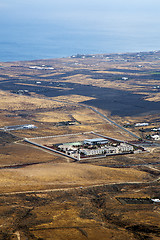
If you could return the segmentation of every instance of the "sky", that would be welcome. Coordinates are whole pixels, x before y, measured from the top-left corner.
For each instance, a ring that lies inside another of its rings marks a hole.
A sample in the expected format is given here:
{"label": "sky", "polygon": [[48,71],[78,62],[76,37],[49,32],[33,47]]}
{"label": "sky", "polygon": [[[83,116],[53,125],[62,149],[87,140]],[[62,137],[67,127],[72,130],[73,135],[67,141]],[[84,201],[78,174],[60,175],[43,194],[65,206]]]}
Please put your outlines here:
{"label": "sky", "polygon": [[[135,43],[139,44],[139,49],[136,47],[130,50],[151,49],[156,50],[160,47],[158,42],[160,35],[159,31],[160,21],[159,13],[160,5],[160,0],[136,0],[132,1],[124,0],[47,0],[1,0],[0,5],[0,43],[7,42],[13,44],[21,44],[21,49],[23,44],[35,43],[39,40],[44,46],[48,40],[48,47],[54,39],[54,44],[58,41],[62,43],[63,41],[67,48],[69,43],[75,46],[75,52],[78,51],[78,38],[82,40],[84,52],[91,44],[95,49],[97,44],[101,45],[110,44],[112,41],[120,45],[126,40],[127,49],[131,48]],[[142,46],[143,40],[147,44],[146,48]],[[125,48],[120,48],[116,50],[125,51]],[[86,42],[81,39],[86,38]],[[95,42],[90,42],[92,38]],[[102,50],[105,50],[104,46]],[[112,52],[113,47],[111,49]]]}
{"label": "sky", "polygon": [[55,24],[63,26],[65,28],[74,28],[75,26],[82,30],[90,27],[91,30],[98,27],[105,31],[106,28],[114,28],[118,31],[119,26],[123,32],[128,28],[136,28],[141,30],[146,27],[151,30],[153,24],[158,27],[160,22],[159,11],[160,5],[160,1],[156,0],[136,0],[132,1],[120,0],[62,0],[42,0],[1,0],[0,7],[0,27],[2,24],[8,28],[13,27],[32,26],[41,23],[44,28],[46,24],[49,25]]}
{"label": "sky", "polygon": [[[38,20],[51,21],[58,18],[67,20],[75,18],[75,20],[78,20],[90,17],[92,21],[97,15],[102,14],[102,17],[114,17],[116,22],[118,16],[122,14],[122,16],[126,15],[126,20],[129,19],[129,15],[135,16],[135,18],[143,16],[146,21],[150,16],[150,12],[153,18],[153,12],[155,13],[154,18],[158,17],[160,2],[159,0],[135,0],[133,1],[121,0],[68,0],[42,0],[9,0],[1,0],[0,7],[0,19],[3,20],[7,19],[11,19],[15,22],[21,19],[28,21],[34,21]],[[117,12],[118,15],[116,19]]]}

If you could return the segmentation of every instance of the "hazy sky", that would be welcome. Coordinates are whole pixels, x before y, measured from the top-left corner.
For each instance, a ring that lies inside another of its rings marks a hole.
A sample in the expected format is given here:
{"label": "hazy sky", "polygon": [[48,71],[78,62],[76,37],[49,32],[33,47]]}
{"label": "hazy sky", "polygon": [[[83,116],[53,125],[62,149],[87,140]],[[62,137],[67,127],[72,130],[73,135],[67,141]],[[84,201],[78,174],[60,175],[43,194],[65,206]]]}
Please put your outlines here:
{"label": "hazy sky", "polygon": [[106,28],[111,28],[117,30],[121,27],[121,31],[125,30],[128,28],[136,28],[142,30],[147,27],[152,31],[152,24],[154,24],[158,31],[160,20],[159,14],[160,4],[160,0],[136,0],[132,1],[124,0],[58,0],[1,0],[0,7],[0,25],[11,26],[30,26],[41,23],[43,28],[47,24],[55,24],[70,28],[74,28],[75,26],[82,30],[89,27],[94,29],[94,28],[99,26],[100,30],[105,31]]}
{"label": "hazy sky", "polygon": [[[150,18],[150,13],[153,17],[152,13],[154,12],[155,14],[154,18],[158,17],[159,13],[160,1],[158,0],[136,0],[132,1],[124,0],[67,0],[8,0],[1,0],[0,7],[0,19],[3,20],[8,18],[14,20],[26,19],[26,21],[35,20],[54,20],[58,16],[63,19],[68,20],[75,17],[75,20],[79,20],[81,18],[87,18],[87,20],[90,16],[93,21],[97,17],[93,16],[98,14],[100,18],[103,17],[114,17],[116,22],[119,16],[116,17],[116,14],[121,15],[126,15],[126,20],[129,19],[130,14],[136,18],[141,18],[141,13],[145,19]],[[99,15],[102,14],[102,16]]]}
{"label": "hazy sky", "polygon": [[[102,41],[104,46],[102,50],[107,51],[110,47],[111,51],[115,48],[109,46],[112,41],[112,37],[115,40],[114,44],[125,45],[132,51],[142,49],[160,49],[159,42],[160,32],[159,34],[160,18],[159,12],[160,6],[160,0],[94,0],[0,0],[0,43],[5,42],[19,42],[23,48],[22,44],[31,42],[36,44],[38,38],[41,42],[41,44],[46,45],[46,40],[54,40],[54,44],[58,41],[66,41],[62,44],[68,48],[68,43],[72,44],[77,42],[77,46],[80,47],[79,38],[83,44],[83,49],[89,49],[93,39],[98,41],[94,41],[93,48],[96,52]],[[143,42],[148,39],[147,46],[143,48]],[[134,45],[135,41],[137,48],[129,48]],[[109,47],[105,50],[105,44]],[[75,46],[75,52],[79,50]],[[86,37],[86,42],[82,40]],[[122,51],[120,47],[118,51]]]}

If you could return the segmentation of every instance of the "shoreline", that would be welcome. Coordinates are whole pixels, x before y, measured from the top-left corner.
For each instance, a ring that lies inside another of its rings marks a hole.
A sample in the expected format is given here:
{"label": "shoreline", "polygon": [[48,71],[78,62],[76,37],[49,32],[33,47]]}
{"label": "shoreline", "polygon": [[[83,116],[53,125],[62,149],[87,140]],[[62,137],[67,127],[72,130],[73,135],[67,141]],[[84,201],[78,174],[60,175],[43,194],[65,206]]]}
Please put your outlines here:
{"label": "shoreline", "polygon": [[149,51],[135,51],[127,52],[103,53],[84,54],[78,53],[74,55],[75,54],[68,56],[59,57],[47,58],[42,58],[22,60],[11,60],[1,61],[0,59],[0,64],[5,63],[12,63],[23,62],[27,62],[44,61],[50,61],[55,60],[75,58],[75,59],[80,58],[84,58],[82,57],[89,58],[95,58],[93,57],[100,59],[98,58],[102,58],[106,56],[109,57],[109,56],[112,57],[127,55],[135,55],[140,54],[144,55],[149,54],[155,54],[160,52],[160,50],[151,50]]}

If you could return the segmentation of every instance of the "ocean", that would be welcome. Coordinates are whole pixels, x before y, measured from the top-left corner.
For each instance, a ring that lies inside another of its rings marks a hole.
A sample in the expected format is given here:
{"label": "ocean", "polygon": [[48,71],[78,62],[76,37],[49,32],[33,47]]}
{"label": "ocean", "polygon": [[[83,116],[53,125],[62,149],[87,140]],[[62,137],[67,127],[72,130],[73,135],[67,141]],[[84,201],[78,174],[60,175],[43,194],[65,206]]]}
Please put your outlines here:
{"label": "ocean", "polygon": [[113,53],[136,52],[145,51],[160,50],[160,33],[159,29],[160,23],[160,17],[159,12],[160,2],[157,0],[150,0],[142,1],[136,0],[132,2],[124,0],[87,0],[76,0],[59,0],[58,2],[54,0],[48,0],[44,1],[40,0],[14,0],[2,0],[0,4],[0,61],[14,61],[44,59],[66,57],[77,54],[90,54]]}

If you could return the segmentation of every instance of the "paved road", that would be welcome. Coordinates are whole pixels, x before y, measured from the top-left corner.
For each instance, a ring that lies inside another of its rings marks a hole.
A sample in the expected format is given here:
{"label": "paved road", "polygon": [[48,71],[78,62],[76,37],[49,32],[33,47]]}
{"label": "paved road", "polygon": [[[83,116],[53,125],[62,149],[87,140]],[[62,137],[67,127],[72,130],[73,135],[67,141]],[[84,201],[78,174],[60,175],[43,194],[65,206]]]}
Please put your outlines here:
{"label": "paved road", "polygon": [[[71,104],[72,105],[84,107],[89,109],[93,111],[99,115],[105,120],[106,120],[112,124],[116,126],[122,130],[126,132],[132,136],[133,137],[137,139],[141,138],[140,137],[128,130],[115,122],[103,114],[101,113],[96,109],[86,104],[78,103],[69,101],[59,100],[54,100],[50,98],[44,97],[39,97],[40,99],[44,99],[53,101],[54,102],[58,102],[67,104]],[[37,98],[35,97],[31,96],[34,98]]]}
{"label": "paved road", "polygon": [[[122,130],[126,132],[132,136],[133,137],[138,139],[141,138],[130,131],[123,127],[118,124],[112,120],[108,118],[108,117],[101,113],[97,110],[94,108],[87,105],[85,106],[90,109],[98,114],[102,117],[104,117],[102,118],[108,121],[112,124],[116,126]],[[84,106],[86,105],[82,105]]]}

